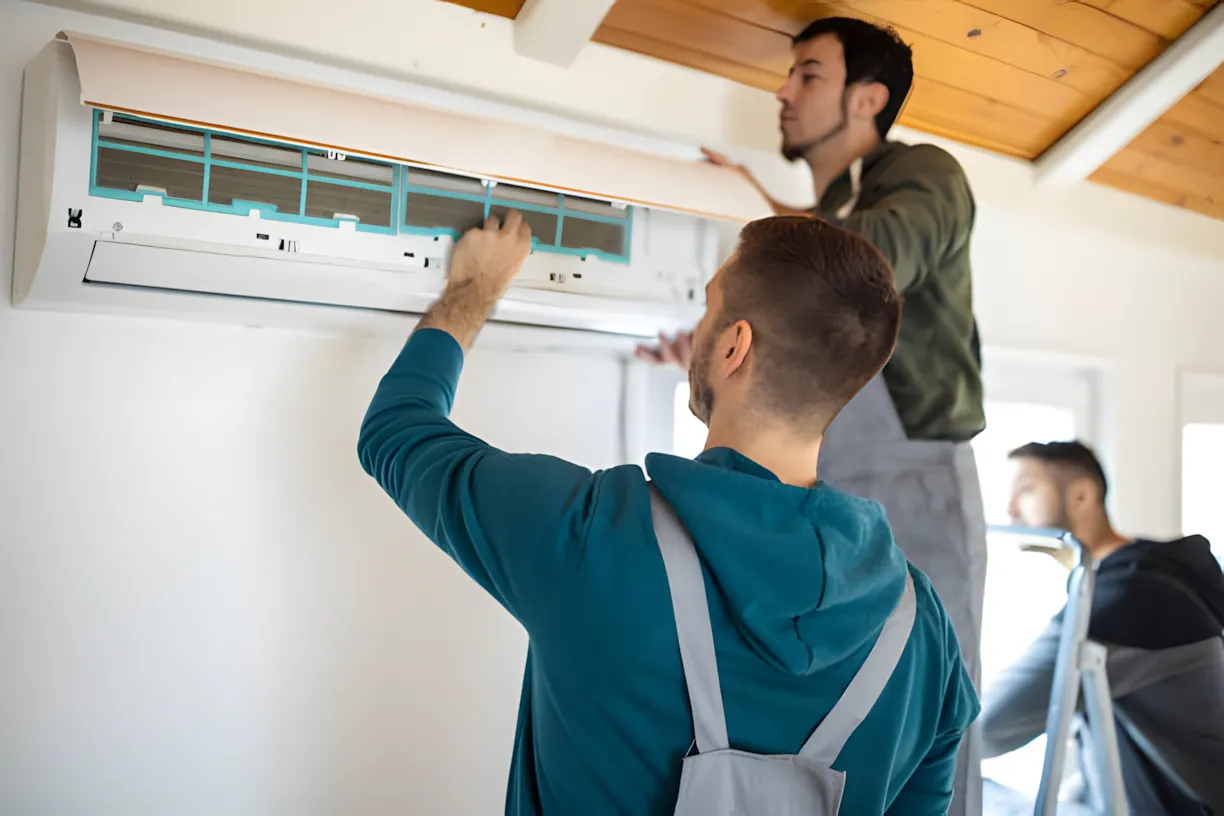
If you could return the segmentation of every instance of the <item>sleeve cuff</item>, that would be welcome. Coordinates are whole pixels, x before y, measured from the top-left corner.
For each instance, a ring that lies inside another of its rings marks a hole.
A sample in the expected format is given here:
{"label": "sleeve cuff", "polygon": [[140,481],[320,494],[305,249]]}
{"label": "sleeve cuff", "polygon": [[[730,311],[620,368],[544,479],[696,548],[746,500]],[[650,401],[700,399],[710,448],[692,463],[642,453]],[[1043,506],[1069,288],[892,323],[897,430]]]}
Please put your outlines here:
{"label": "sleeve cuff", "polygon": [[431,374],[453,386],[458,380],[463,368],[464,354],[460,344],[448,333],[439,329],[427,328],[415,331],[410,337],[391,368],[391,373],[400,373],[410,370],[419,373]]}

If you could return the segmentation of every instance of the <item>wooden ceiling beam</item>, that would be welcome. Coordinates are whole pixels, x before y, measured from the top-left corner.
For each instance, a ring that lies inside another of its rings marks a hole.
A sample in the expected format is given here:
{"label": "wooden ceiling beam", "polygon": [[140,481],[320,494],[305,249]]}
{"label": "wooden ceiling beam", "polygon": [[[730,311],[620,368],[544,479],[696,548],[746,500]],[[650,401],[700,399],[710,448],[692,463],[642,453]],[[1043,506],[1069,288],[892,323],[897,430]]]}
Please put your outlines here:
{"label": "wooden ceiling beam", "polygon": [[527,0],[515,17],[513,41],[516,53],[562,67],[568,67],[587,44],[604,19],[615,0]]}
{"label": "wooden ceiling beam", "polygon": [[1079,123],[1034,163],[1035,181],[1044,186],[1068,185],[1084,180],[1199,84],[1219,66],[1224,58],[1224,5],[1220,5],[1204,16],[1167,50]]}

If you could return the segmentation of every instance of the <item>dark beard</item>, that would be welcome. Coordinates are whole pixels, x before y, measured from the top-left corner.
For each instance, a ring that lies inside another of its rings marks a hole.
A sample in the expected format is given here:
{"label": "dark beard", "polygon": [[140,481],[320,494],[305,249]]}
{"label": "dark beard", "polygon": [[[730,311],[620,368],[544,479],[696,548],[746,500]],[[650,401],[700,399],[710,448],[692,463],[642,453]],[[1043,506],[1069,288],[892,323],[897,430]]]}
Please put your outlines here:
{"label": "dark beard", "polygon": [[803,159],[810,150],[823,144],[832,139],[846,129],[848,120],[847,101],[847,93],[843,92],[840,121],[824,134],[802,145],[782,145],[781,153],[786,160],[793,162]]}
{"label": "dark beard", "polygon": [[703,342],[699,348],[695,348],[690,364],[689,373],[690,394],[689,407],[691,413],[705,425],[709,426],[713,408],[713,393],[709,386],[709,377],[710,359],[713,348],[713,339]]}

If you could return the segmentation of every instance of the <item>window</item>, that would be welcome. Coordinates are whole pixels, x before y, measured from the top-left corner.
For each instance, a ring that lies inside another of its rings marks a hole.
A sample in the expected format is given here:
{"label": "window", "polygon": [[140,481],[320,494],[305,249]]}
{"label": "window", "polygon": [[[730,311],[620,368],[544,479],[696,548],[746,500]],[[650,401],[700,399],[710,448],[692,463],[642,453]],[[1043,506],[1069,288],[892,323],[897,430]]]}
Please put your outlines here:
{"label": "window", "polygon": [[674,396],[673,431],[673,441],[672,450],[675,455],[687,458],[694,458],[701,453],[707,440],[708,430],[704,424],[693,415],[689,408],[690,387],[688,382],[681,382],[675,388]]}
{"label": "window", "polygon": [[1197,533],[1206,536],[1211,543],[1214,554],[1219,558],[1224,558],[1224,516],[1219,497],[1219,486],[1222,482],[1221,469],[1224,458],[1224,424],[1193,423],[1183,427],[1182,492],[1182,529],[1185,534]]}
{"label": "window", "polygon": [[1009,452],[1022,445],[1033,441],[1044,442],[1075,439],[1076,435],[1075,413],[1070,407],[1031,402],[987,400],[985,404],[987,427],[972,443],[979,473],[986,517],[988,524],[1009,524],[1008,505],[1013,465],[1007,458]]}
{"label": "window", "polygon": [[511,207],[520,211],[533,231],[533,246],[542,251],[628,263],[633,210],[610,202],[428,170],[313,148],[164,123],[133,116],[94,112],[92,195],[138,201],[147,195],[159,195],[164,205],[244,215],[258,209],[261,218],[337,227],[342,223],[354,223],[359,231],[394,235],[404,233],[457,236],[480,223],[490,214],[502,215]]}
{"label": "window", "polygon": [[[1059,362],[1031,362],[1025,359],[988,356],[984,364],[987,429],[973,440],[987,524],[1008,524],[1008,505],[1014,465],[1006,455],[1024,443],[1079,439],[1090,445],[1094,443],[1100,387],[1099,373],[1091,369]],[[988,535],[988,560],[982,627],[981,657],[983,692],[1001,672],[1019,658],[1066,601],[1067,571],[1048,554],[1022,550],[1015,536]],[[1016,752],[983,762],[983,776],[1034,799],[1038,793],[1046,741],[1044,735]]]}
{"label": "window", "polygon": [[1220,465],[1224,460],[1224,376],[1186,373],[1181,376],[1182,452],[1181,485],[1182,531],[1186,534],[1200,534],[1207,537],[1217,558],[1224,559],[1224,511],[1219,500],[1219,486],[1222,482]]}

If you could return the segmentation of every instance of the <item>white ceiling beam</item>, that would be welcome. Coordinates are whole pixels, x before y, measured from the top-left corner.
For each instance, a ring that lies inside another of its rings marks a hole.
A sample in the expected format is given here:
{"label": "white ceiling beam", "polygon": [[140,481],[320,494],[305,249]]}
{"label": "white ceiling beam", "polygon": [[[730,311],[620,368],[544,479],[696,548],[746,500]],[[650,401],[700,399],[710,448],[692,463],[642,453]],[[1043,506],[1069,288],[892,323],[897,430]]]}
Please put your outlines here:
{"label": "white ceiling beam", "polygon": [[1224,60],[1224,3],[1219,3],[1159,56],[1131,78],[1125,85],[1104,101],[1034,162],[1035,182],[1042,187],[1063,187],[1082,181],[1124,147],[1213,72]]}
{"label": "white ceiling beam", "polygon": [[615,0],[527,0],[515,19],[514,28],[514,48],[521,55],[563,67],[569,66],[596,32]]}

